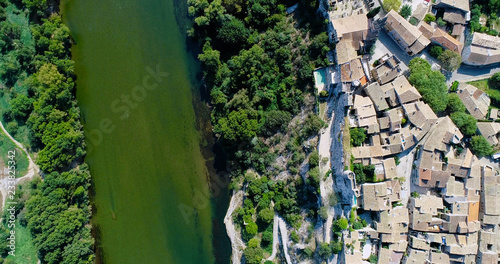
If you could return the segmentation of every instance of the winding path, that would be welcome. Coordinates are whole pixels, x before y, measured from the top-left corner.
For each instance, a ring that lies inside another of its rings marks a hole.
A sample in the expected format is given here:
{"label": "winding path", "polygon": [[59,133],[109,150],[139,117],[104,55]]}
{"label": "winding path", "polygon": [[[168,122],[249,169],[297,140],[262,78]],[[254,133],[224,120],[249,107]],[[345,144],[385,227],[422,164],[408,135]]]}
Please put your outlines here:
{"label": "winding path", "polygon": [[233,193],[228,210],[224,218],[224,222],[226,229],[227,234],[230,239],[232,248],[232,264],[241,264],[242,253],[246,246],[237,233],[234,225],[232,215],[235,209],[242,204],[244,194],[244,190],[240,190],[235,193]]}
{"label": "winding path", "polygon": [[[39,173],[39,168],[33,161],[31,157],[25,147],[19,142],[13,138],[3,126],[2,122],[0,122],[0,127],[4,134],[20,149],[27,155],[29,162],[27,173],[23,176],[15,179],[16,186],[21,180],[29,180],[35,175]],[[8,189],[9,180],[6,174],[2,174],[2,178],[0,180],[0,191],[2,198],[2,208],[4,207],[7,199]]]}

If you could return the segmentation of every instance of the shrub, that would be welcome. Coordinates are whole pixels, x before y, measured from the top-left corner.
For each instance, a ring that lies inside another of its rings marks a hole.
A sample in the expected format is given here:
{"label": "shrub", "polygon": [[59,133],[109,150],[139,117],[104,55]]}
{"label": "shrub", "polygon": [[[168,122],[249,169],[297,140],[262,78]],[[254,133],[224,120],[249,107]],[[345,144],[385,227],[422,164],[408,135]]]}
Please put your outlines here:
{"label": "shrub", "polygon": [[458,88],[459,84],[459,83],[458,81],[454,81],[452,84],[452,86],[450,88],[450,92],[456,92]]}
{"label": "shrub", "polygon": [[376,264],[378,261],[378,257],[376,255],[372,254],[371,254],[368,260],[369,260],[370,263]]}
{"label": "shrub", "polygon": [[322,90],[319,94],[319,96],[324,98],[329,96],[329,92],[325,90]]}
{"label": "shrub", "polygon": [[430,49],[430,51],[429,52],[432,57],[437,58],[442,54],[443,50],[443,48],[442,47],[437,45],[433,45]]}
{"label": "shrub", "polygon": [[436,21],[436,17],[433,15],[428,13],[428,14],[425,15],[424,20],[425,22],[430,24],[432,22]]}
{"label": "shrub", "polygon": [[320,244],[319,255],[324,258],[329,258],[332,254],[332,249],[331,249],[329,244],[325,242],[321,242]]}
{"label": "shrub", "polygon": [[440,26],[445,26],[446,24],[446,23],[441,17],[437,19],[436,23]]}
{"label": "shrub", "polygon": [[309,157],[309,164],[310,168],[313,168],[318,166],[319,164],[319,156],[318,152],[314,151],[313,151]]}
{"label": "shrub", "polygon": [[353,227],[355,230],[358,230],[363,228],[363,224],[360,222],[354,222]]}
{"label": "shrub", "polygon": [[347,218],[343,217],[337,220],[333,223],[335,230],[339,231],[342,230],[347,230],[348,226],[348,222]]}
{"label": "shrub", "polygon": [[409,21],[410,23],[411,24],[415,26],[418,24],[418,19],[414,18],[416,17],[411,17]]}

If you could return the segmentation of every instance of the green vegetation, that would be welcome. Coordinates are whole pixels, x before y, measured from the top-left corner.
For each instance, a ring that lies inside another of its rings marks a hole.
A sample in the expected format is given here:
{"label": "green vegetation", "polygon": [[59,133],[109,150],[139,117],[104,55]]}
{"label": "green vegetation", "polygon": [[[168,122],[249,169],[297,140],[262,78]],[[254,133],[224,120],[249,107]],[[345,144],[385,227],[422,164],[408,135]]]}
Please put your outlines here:
{"label": "green vegetation", "polygon": [[472,152],[476,155],[480,157],[488,156],[492,154],[493,153],[493,149],[484,136],[478,136],[480,135],[476,136],[473,136],[470,143],[470,147]]}
{"label": "green vegetation", "polygon": [[476,126],[477,121],[474,117],[464,112],[455,112],[450,115],[450,117],[464,135],[469,136],[475,135],[477,128],[477,124]]}
{"label": "green vegetation", "polygon": [[381,10],[381,6],[378,6],[367,13],[367,18],[372,18],[376,16],[380,11]]}
{"label": "green vegetation", "polygon": [[33,244],[32,238],[30,233],[26,226],[21,225],[19,221],[15,222],[16,227],[15,232],[16,230],[16,257],[9,255],[6,259],[6,261],[13,261],[13,263],[33,264],[37,264],[37,251]]}
{"label": "green vegetation", "polygon": [[398,11],[401,5],[401,1],[399,0],[384,0],[382,4],[382,6],[386,12],[388,12],[392,10]]}
{"label": "green vegetation", "polygon": [[[498,17],[498,13],[500,8],[500,1],[496,0],[488,0],[490,1],[476,2],[471,8],[471,13],[470,28],[472,32],[476,32],[485,33],[490,35],[495,36],[499,35],[499,26],[500,21]],[[486,18],[486,25],[482,26],[480,22],[481,17]]]}
{"label": "green vegetation", "polygon": [[260,264],[263,257],[263,249],[258,246],[253,245],[246,248],[245,247],[244,253],[246,261],[246,263],[251,264]]}
{"label": "green vegetation", "polygon": [[459,84],[459,83],[458,81],[454,81],[452,84],[452,86],[450,88],[450,92],[456,92],[458,88]]}
{"label": "green vegetation", "polygon": [[493,75],[488,81],[488,84],[494,89],[500,90],[500,72],[498,72],[494,74]]}
{"label": "green vegetation", "polygon": [[375,180],[375,173],[374,175],[375,168],[373,164],[365,166],[361,163],[356,163],[352,165],[352,169],[356,176],[356,183],[358,184],[362,184],[366,182],[374,182]]}
{"label": "green vegetation", "polygon": [[409,20],[410,24],[415,25],[413,26],[417,26],[419,22],[418,19],[414,18],[416,17],[411,17]]}
{"label": "green vegetation", "polygon": [[436,17],[433,15],[429,13],[425,15],[424,20],[425,22],[430,24],[432,22],[436,21]]}
{"label": "green vegetation", "polygon": [[443,68],[444,69],[448,71],[455,71],[460,67],[461,63],[462,60],[461,55],[456,52],[447,49],[442,52],[438,57],[439,61],[440,61]]}
{"label": "green vegetation", "polygon": [[411,193],[411,197],[415,198],[419,198],[420,196],[421,195],[417,192],[415,191]]}
{"label": "green vegetation", "polygon": [[351,143],[352,146],[361,146],[366,139],[366,130],[363,128],[359,128],[355,127],[357,128],[352,128],[350,129]]}
{"label": "green vegetation", "polygon": [[434,57],[434,58],[438,58],[443,52],[443,48],[441,46],[437,45],[431,45],[430,52],[429,50],[430,55]]}
{"label": "green vegetation", "polygon": [[446,22],[440,17],[439,17],[436,22],[439,26],[445,26],[446,24]]}
{"label": "green vegetation", "polygon": [[[293,17],[286,14],[285,10],[291,3],[285,0],[269,1],[254,0],[246,1],[217,1],[189,0],[189,12],[194,18],[194,23],[188,34],[204,48],[199,58],[205,66],[204,76],[210,92],[212,108],[212,119],[215,133],[229,155],[228,159],[233,165],[233,182],[248,186],[244,207],[236,209],[233,219],[242,227],[244,239],[248,241],[262,236],[263,247],[269,244],[269,233],[264,233],[270,228],[274,212],[279,213],[292,227],[299,227],[304,219],[302,212],[308,212],[307,218],[317,219],[317,195],[320,181],[318,152],[313,148],[305,148],[304,141],[316,136],[325,123],[311,110],[317,98],[316,90],[313,86],[313,69],[328,65],[327,54],[330,49],[326,21],[315,16],[319,1],[299,1],[299,7]],[[260,263],[263,256],[261,247],[249,246],[244,253],[248,263]],[[304,161],[308,161],[309,169],[305,183],[297,175]],[[280,170],[288,170],[291,177],[283,181],[275,181]],[[275,162],[277,157],[286,157],[286,162],[283,168]],[[329,96],[322,92],[321,97]]]}
{"label": "green vegetation", "polygon": [[[75,88],[73,66],[70,49],[72,44],[68,28],[61,22],[61,17],[51,10],[59,10],[56,2],[26,1],[11,3],[2,0],[0,7],[0,30],[4,33],[0,42],[1,59],[0,78],[5,86],[2,92],[2,104],[3,109],[2,118],[10,132],[19,132],[22,141],[26,139],[30,150],[37,152],[36,162],[46,176],[43,182],[34,182],[24,194],[27,201],[19,205],[19,218],[22,226],[24,220],[33,238],[33,244],[42,263],[93,263],[93,239],[90,234],[90,212],[88,196],[90,177],[87,166],[81,163],[85,154],[82,127],[75,97]],[[28,14],[27,18],[22,15],[12,15],[16,12],[20,14]],[[24,163],[19,160],[19,167]],[[78,165],[73,170],[71,165]],[[8,106],[12,110],[5,110]]]}
{"label": "green vegetation", "polygon": [[333,227],[334,231],[338,231],[347,230],[348,228],[348,222],[347,218],[343,217],[339,219],[338,219],[333,222]]}
{"label": "green vegetation", "polygon": [[466,109],[465,105],[463,103],[457,94],[453,93],[451,93],[450,95],[449,93],[447,108],[448,113],[460,112],[465,113]]}
{"label": "green vegetation", "polygon": [[407,4],[406,4],[402,6],[399,12],[399,13],[403,18],[408,19],[412,14],[412,9],[411,5]]}
{"label": "green vegetation", "polygon": [[441,112],[446,109],[448,98],[446,80],[445,76],[438,71],[431,70],[431,65],[425,60],[421,58],[413,58],[409,64],[410,71],[409,82],[414,86],[415,86],[422,96],[424,101],[432,108],[434,112]]}
{"label": "green vegetation", "polygon": [[25,175],[28,169],[29,163],[26,153],[17,147],[1,130],[0,135],[0,152],[2,163],[2,167],[10,166],[12,162],[8,163],[11,161],[9,151],[15,151],[15,154],[13,160],[15,163],[15,177],[21,177]]}
{"label": "green vegetation", "polygon": [[368,260],[369,260],[369,262],[374,264],[378,263],[378,258],[375,254],[371,254]]}
{"label": "green vegetation", "polygon": [[500,89],[496,89],[492,84],[494,85],[494,84],[491,79],[486,79],[475,81],[469,82],[467,83],[479,89],[487,94],[491,98],[492,104],[493,105],[498,106],[496,107],[500,106]]}

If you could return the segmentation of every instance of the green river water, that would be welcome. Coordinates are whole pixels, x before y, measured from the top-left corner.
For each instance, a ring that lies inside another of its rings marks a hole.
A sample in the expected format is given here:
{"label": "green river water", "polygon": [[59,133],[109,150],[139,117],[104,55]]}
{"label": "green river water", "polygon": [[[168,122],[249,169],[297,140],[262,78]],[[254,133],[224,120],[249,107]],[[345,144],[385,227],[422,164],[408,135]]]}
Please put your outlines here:
{"label": "green river water", "polygon": [[73,57],[76,62],[77,86],[77,96],[82,112],[88,148],[87,162],[91,169],[93,185],[92,193],[94,235],[97,240],[98,263],[122,264],[191,263],[195,264],[214,263],[228,263],[230,249],[226,235],[221,223],[227,201],[227,193],[211,200],[209,191],[212,154],[200,146],[200,142],[206,142],[204,133],[209,115],[200,100],[199,64],[188,50],[185,34],[186,12],[186,3],[172,0],[62,0],[62,13],[76,43],[73,47]]}

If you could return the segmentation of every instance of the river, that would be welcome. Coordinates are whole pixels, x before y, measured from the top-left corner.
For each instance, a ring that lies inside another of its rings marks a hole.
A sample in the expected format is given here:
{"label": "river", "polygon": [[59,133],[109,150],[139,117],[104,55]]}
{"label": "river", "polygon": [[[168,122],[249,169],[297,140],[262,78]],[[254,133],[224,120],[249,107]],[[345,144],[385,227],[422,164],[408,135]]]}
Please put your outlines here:
{"label": "river", "polygon": [[91,168],[92,178],[93,234],[97,241],[98,263],[120,264],[159,263],[178,264],[229,263],[230,246],[221,221],[227,205],[227,191],[222,184],[216,186],[217,198],[210,194],[210,186],[214,186],[213,154],[210,150],[209,115],[200,98],[200,65],[189,50],[185,35],[187,3],[170,0],[89,0],[85,1],[63,0],[61,5],[64,21],[69,27],[75,42],[72,50],[77,78],[77,96],[82,113],[88,153],[85,160]]}

